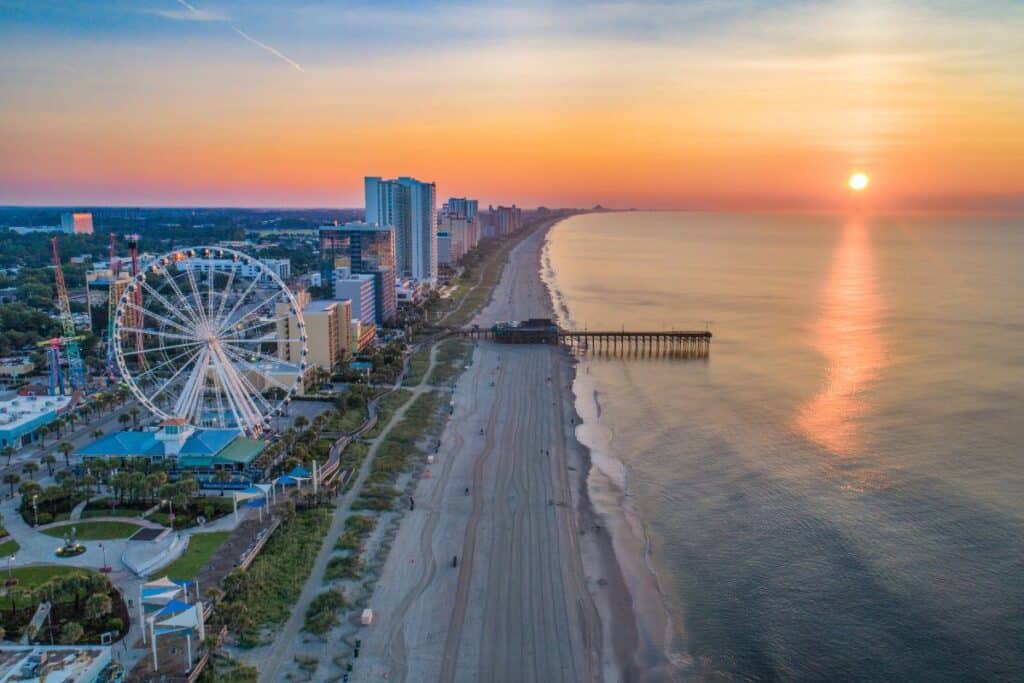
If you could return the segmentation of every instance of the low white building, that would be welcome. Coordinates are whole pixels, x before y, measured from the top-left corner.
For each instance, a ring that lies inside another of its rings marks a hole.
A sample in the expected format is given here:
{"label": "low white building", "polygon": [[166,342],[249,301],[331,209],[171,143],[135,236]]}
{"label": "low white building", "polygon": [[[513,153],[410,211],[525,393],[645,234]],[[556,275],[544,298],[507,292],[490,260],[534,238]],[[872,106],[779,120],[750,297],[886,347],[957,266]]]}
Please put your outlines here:
{"label": "low white building", "polygon": [[0,448],[10,447],[19,448],[36,440],[39,428],[48,424],[57,418],[58,413],[67,409],[71,402],[71,396],[18,396],[16,398],[0,401]]}
{"label": "low white building", "polygon": [[[201,258],[194,258],[179,263],[178,266],[196,271],[207,271],[212,265],[213,271],[227,273],[234,270],[237,275],[248,278],[254,278],[258,276],[263,281],[271,281],[271,276],[264,274],[256,265],[228,258],[211,259]],[[276,274],[281,280],[287,281],[291,279],[290,259],[261,259],[261,263]]]}

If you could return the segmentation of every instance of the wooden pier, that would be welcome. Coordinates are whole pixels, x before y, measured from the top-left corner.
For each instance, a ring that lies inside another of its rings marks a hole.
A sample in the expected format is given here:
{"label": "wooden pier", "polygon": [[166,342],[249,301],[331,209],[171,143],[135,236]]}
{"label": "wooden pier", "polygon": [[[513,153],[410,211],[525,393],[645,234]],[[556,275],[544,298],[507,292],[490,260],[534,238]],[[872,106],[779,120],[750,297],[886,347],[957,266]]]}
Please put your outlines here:
{"label": "wooden pier", "polygon": [[491,328],[476,328],[457,330],[458,334],[468,338],[508,344],[555,344],[565,346],[576,352],[586,352],[598,355],[640,357],[706,358],[709,353],[712,335],[711,331],[616,331],[562,330],[548,320],[532,320],[514,324],[498,324]]}

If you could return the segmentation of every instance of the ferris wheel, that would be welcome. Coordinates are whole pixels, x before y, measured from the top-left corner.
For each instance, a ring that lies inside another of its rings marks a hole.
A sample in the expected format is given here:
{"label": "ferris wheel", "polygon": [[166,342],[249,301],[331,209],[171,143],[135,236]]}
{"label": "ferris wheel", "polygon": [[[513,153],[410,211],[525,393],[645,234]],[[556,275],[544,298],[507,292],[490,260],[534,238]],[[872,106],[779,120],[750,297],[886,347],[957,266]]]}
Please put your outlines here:
{"label": "ferris wheel", "polygon": [[206,246],[172,251],[150,261],[123,289],[115,313],[113,340],[116,361],[122,378],[136,399],[162,420],[180,420],[197,427],[237,428],[253,437],[264,431],[298,391],[307,367],[306,328],[298,302],[278,274],[264,263],[233,249]]}

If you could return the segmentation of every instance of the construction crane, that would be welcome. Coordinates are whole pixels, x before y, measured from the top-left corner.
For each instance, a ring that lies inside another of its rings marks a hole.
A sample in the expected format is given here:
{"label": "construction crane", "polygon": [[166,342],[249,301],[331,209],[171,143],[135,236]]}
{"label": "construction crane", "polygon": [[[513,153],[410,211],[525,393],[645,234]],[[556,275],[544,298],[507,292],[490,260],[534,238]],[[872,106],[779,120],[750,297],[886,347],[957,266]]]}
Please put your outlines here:
{"label": "construction crane", "polygon": [[[55,269],[55,277],[62,330],[62,344],[65,350],[68,366],[69,382],[72,390],[86,388],[85,370],[78,345],[75,326],[71,313],[69,300],[61,262],[58,249],[57,237],[52,237],[51,242],[52,252]],[[59,371],[59,361],[57,365]]]}
{"label": "construction crane", "polygon": [[107,333],[107,343],[106,374],[111,383],[116,382],[118,377],[116,358],[114,351],[114,321],[118,297],[115,285],[117,283],[120,270],[120,263],[116,255],[116,235],[111,231],[109,238],[109,265],[111,272],[111,278],[108,290]]}
{"label": "construction crane", "polygon": [[[145,364],[145,357],[143,353],[143,338],[144,320],[142,316],[142,294],[141,287],[136,287],[134,291],[134,314],[138,318],[134,321],[137,331],[135,334],[135,341],[137,362],[143,367]],[[141,235],[132,233],[125,236],[128,242],[131,261],[131,272],[133,279],[138,276],[139,271],[138,258],[138,245]]]}

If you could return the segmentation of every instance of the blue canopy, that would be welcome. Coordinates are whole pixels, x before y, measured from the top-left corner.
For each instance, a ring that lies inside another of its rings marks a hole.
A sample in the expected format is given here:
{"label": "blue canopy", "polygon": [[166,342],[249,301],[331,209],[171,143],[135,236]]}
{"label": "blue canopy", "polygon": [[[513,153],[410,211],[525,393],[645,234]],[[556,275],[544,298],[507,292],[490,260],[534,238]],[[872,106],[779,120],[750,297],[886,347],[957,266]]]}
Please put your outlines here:
{"label": "blue canopy", "polygon": [[296,466],[292,471],[288,473],[288,476],[296,478],[307,478],[311,476],[310,472],[304,468],[300,466]]}
{"label": "blue canopy", "polygon": [[172,616],[189,609],[193,606],[177,600],[170,600],[157,614],[157,616]]}

